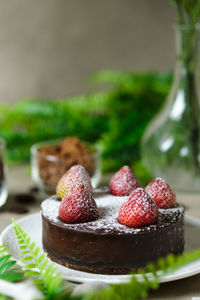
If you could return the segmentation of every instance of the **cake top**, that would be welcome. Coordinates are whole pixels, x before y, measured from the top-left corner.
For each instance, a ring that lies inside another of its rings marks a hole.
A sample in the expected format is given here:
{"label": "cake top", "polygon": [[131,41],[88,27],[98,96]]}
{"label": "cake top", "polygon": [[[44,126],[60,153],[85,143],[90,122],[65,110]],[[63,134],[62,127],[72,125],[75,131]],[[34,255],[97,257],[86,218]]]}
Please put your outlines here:
{"label": "cake top", "polygon": [[177,221],[177,219],[182,217],[184,213],[184,209],[178,206],[178,207],[167,209],[159,209],[159,215],[158,222],[154,224],[137,228],[133,228],[120,224],[118,220],[118,216],[119,210],[121,206],[128,198],[128,196],[121,197],[112,195],[105,189],[96,189],[94,192],[94,197],[98,207],[99,216],[96,220],[89,222],[85,223],[81,223],[69,224],[62,222],[59,218],[59,210],[60,202],[57,197],[58,196],[53,196],[46,200],[42,202],[41,208],[43,216],[51,222],[61,227],[71,230],[76,230],[82,232],[87,232],[97,234],[135,234],[158,230],[168,226],[173,223]]}

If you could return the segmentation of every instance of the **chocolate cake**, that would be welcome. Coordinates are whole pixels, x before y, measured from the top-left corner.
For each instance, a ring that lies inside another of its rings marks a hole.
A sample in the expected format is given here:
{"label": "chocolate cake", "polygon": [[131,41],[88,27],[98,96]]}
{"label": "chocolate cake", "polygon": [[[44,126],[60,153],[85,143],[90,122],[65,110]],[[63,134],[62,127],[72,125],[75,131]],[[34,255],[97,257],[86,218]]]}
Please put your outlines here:
{"label": "chocolate cake", "polygon": [[94,196],[98,207],[99,215],[97,220],[85,223],[68,224],[63,222],[59,219],[58,212],[60,204],[56,195],[42,202],[43,236],[43,246],[49,257],[54,261],[67,267],[88,272],[106,274],[126,274],[143,266],[150,262],[156,262],[158,258],[163,257],[170,253],[175,254],[179,254],[183,252],[184,248],[184,209],[179,206],[168,209],[159,209],[159,218],[157,223],[139,228],[131,228],[121,224],[118,221],[118,214],[121,204],[129,198],[126,196],[120,197],[111,195],[103,190],[96,190]]}

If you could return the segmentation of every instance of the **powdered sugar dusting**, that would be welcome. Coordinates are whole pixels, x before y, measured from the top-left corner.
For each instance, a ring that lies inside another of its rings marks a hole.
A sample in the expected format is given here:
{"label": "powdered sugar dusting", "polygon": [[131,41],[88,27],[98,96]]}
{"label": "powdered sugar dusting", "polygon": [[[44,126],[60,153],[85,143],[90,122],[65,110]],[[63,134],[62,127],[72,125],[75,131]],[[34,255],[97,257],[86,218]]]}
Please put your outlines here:
{"label": "powdered sugar dusting", "polygon": [[124,202],[128,200],[128,196],[118,197],[120,196],[114,196],[108,193],[97,193],[94,197],[98,207],[99,217],[95,221],[87,222],[88,223],[68,224],[63,222],[59,219],[58,214],[60,203],[60,201],[58,201],[56,196],[52,196],[52,197],[44,201],[41,206],[43,216],[53,223],[66,228],[74,230],[78,230],[82,232],[87,232],[101,234],[115,233],[116,234],[132,234],[143,233],[147,231],[153,231],[167,226],[174,222],[184,214],[184,210],[182,207],[178,207],[169,209],[159,209],[159,218],[156,224],[146,226],[138,228],[131,228],[121,224],[118,221],[118,216],[119,210],[121,206]]}
{"label": "powdered sugar dusting", "polygon": [[157,205],[155,203],[145,191],[141,188],[136,188],[131,194],[128,199],[121,207],[119,213],[119,219],[120,223],[131,227],[139,227],[157,222],[159,214]]}
{"label": "powdered sugar dusting", "polygon": [[160,208],[167,208],[174,207],[176,203],[176,196],[173,190],[169,184],[163,179],[158,177],[159,178],[155,178],[146,186],[145,190],[149,195],[156,203]]}

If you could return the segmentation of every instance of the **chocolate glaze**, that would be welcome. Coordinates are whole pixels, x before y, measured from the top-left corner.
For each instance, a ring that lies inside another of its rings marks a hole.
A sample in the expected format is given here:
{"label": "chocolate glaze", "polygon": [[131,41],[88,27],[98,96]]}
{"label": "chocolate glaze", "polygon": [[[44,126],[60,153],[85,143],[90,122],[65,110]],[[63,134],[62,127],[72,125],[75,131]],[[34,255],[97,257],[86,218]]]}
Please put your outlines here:
{"label": "chocolate glaze", "polygon": [[126,274],[133,270],[145,265],[149,262],[156,262],[159,257],[163,257],[170,253],[177,254],[182,253],[184,249],[184,211],[182,207],[159,211],[159,221],[155,224],[138,228],[130,228],[120,224],[117,219],[118,210],[122,202],[127,200],[127,197],[117,197],[106,194],[95,197],[100,212],[100,216],[96,221],[79,224],[64,224],[58,217],[58,209],[60,204],[55,196],[44,201],[42,205],[43,233],[43,245],[44,249],[52,260],[71,268],[89,272],[107,274]]}

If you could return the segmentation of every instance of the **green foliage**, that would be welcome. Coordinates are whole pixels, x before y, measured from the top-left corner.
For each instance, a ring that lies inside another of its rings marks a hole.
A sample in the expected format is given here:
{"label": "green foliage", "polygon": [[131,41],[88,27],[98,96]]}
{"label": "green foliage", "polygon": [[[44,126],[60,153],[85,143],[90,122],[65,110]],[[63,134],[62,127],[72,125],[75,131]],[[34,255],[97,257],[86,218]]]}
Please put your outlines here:
{"label": "green foliage", "polygon": [[102,101],[107,100],[99,94],[94,94],[87,97],[82,96],[68,99],[68,101],[63,100],[51,101],[29,100],[22,101],[18,103],[11,108],[7,108],[7,112],[0,114],[0,136],[6,139],[8,150],[8,159],[14,161],[20,161],[29,159],[30,155],[30,147],[34,143],[50,139],[56,139],[72,135],[78,136],[81,140],[94,141],[100,138],[101,134],[107,129],[106,116],[105,112],[103,110],[103,105]]}
{"label": "green foliage", "polygon": [[140,140],[147,125],[163,104],[170,87],[172,76],[168,74],[148,73],[140,74],[129,72],[124,72],[104,70],[96,74],[91,80],[93,85],[104,84],[109,84],[107,91],[72,97],[68,97],[67,99],[51,101],[31,100],[22,101],[16,104],[11,108],[5,107],[0,110],[0,136],[4,137],[7,143],[8,153],[9,160],[18,162],[29,159],[31,145],[41,141],[75,135],[84,140],[94,142],[100,142],[103,146],[103,171],[115,171],[124,164],[131,164],[140,160]]}
{"label": "green foliage", "polygon": [[124,299],[129,300],[134,300],[146,298],[148,294],[149,290],[156,290],[159,286],[159,282],[162,278],[164,276],[172,273],[179,268],[187,264],[200,258],[200,250],[195,250],[195,251],[178,256],[169,255],[165,258],[161,258],[156,265],[150,263],[144,268],[140,269],[136,275],[141,276],[138,278],[132,275],[130,282],[117,285],[112,285],[107,289],[100,291],[97,295],[91,294],[85,299],[94,300],[102,300],[106,299],[113,300],[120,300]]}
{"label": "green foliage", "polygon": [[131,166],[134,172],[134,173],[139,180],[141,185],[142,186],[144,187],[149,184],[149,183],[153,178],[151,173],[150,175],[150,173],[145,166],[141,160],[140,160],[136,162]]}
{"label": "green foliage", "polygon": [[149,277],[144,274],[140,273],[141,277],[141,281],[140,281],[134,276],[131,277],[130,282],[117,285],[112,285],[107,289],[105,289],[101,291],[96,295],[92,294],[87,297],[86,299],[91,300],[102,300],[106,299],[113,300],[124,300],[122,299],[130,300],[134,300],[146,298],[149,290],[154,290],[158,288],[159,287],[158,278],[152,276],[148,278]]}
{"label": "green foliage", "polygon": [[0,248],[0,279],[7,280],[5,281],[15,282],[21,280],[23,276],[19,268],[14,267],[16,263],[16,261],[12,259],[12,255],[8,254],[7,253],[8,249],[5,245],[1,245]]}
{"label": "green foliage", "polygon": [[31,242],[30,238],[20,225],[13,221],[13,227],[16,237],[18,241],[20,253],[23,257],[20,262],[26,263],[23,269],[25,271],[24,276],[31,276],[36,277],[34,280],[35,283],[42,292],[46,295],[46,299],[55,299],[56,295],[62,291],[63,287],[61,277],[59,273],[57,273],[57,269],[54,264],[50,262],[50,261],[47,257],[46,253],[41,253],[40,247],[36,247],[35,242]]}
{"label": "green foliage", "polygon": [[98,72],[93,79],[94,82],[99,83],[105,83],[112,84],[111,90],[109,93],[108,110],[110,114],[109,123],[109,129],[102,136],[102,141],[104,145],[104,171],[113,171],[125,164],[131,164],[137,161],[141,158],[140,153],[140,142],[145,129],[147,125],[152,118],[159,110],[163,104],[170,87],[172,78],[170,74],[161,75],[153,73],[145,74],[136,74],[129,72],[107,71]]}

